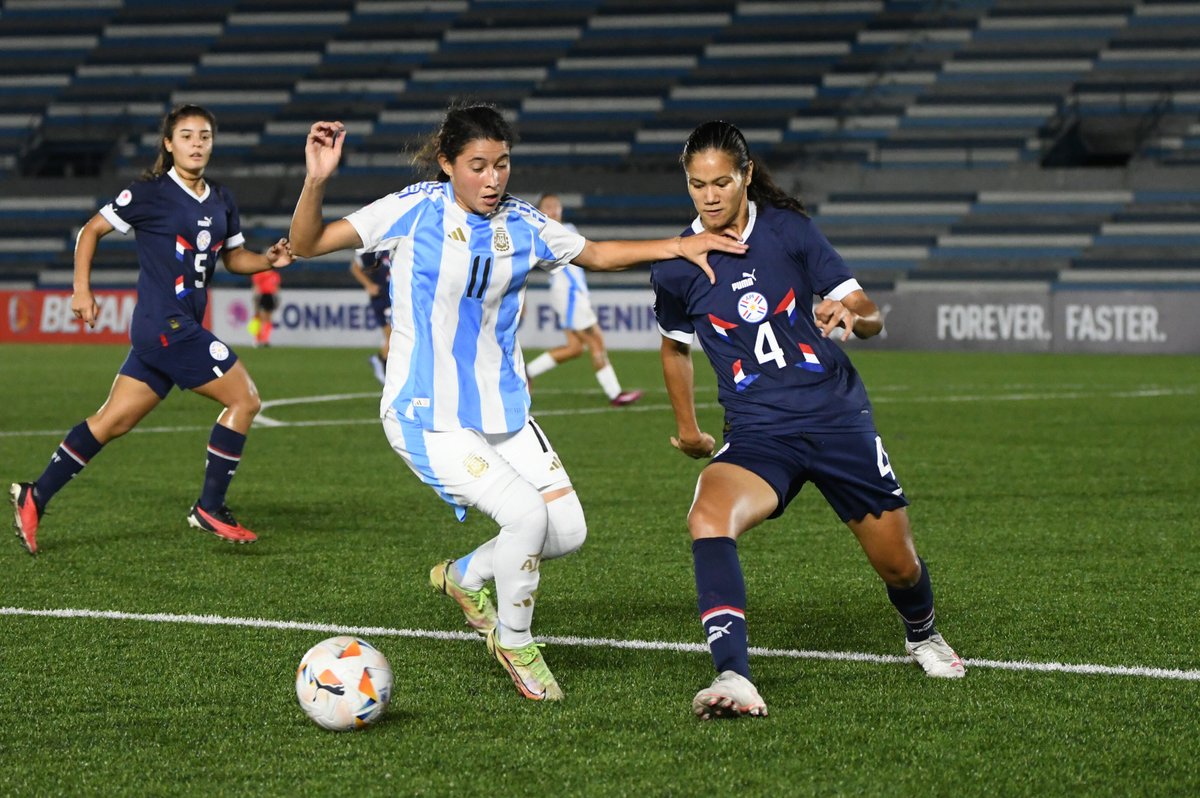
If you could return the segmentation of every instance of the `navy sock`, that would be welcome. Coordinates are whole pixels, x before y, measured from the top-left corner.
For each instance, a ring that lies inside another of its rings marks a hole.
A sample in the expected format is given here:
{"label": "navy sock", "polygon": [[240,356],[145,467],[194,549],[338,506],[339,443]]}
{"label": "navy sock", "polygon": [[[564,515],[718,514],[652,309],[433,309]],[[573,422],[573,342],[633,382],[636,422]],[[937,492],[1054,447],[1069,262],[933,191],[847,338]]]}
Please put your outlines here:
{"label": "navy sock", "polygon": [[40,507],[44,508],[55,494],[71,479],[82,470],[103,447],[95,438],[85,420],[81,422],[70,430],[53,454],[49,463],[35,484],[34,499]]}
{"label": "navy sock", "polygon": [[730,669],[749,679],[750,675],[748,660],[748,637],[744,610],[746,601],[745,586],[735,540],[730,537],[696,539],[692,546],[699,612],[715,668],[720,673]]}
{"label": "navy sock", "polygon": [[895,588],[887,585],[888,597],[899,613],[905,625],[907,641],[916,642],[927,639],[935,632],[934,598],[929,573],[924,561],[919,558],[921,569],[921,575],[917,583],[907,588]]}
{"label": "navy sock", "polygon": [[226,493],[239,463],[247,437],[218,423],[213,427],[207,449],[207,459],[204,484],[199,503],[202,508],[211,512],[220,509],[225,503]]}

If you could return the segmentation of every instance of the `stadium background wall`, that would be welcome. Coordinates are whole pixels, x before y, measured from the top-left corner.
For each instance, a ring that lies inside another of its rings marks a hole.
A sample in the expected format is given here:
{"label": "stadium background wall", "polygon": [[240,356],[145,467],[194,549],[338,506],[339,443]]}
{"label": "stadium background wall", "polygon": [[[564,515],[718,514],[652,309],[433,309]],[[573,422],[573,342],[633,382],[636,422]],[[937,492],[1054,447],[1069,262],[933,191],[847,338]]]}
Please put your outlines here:
{"label": "stadium background wall", "polygon": [[[853,339],[849,345],[885,349],[940,351],[1184,354],[1200,352],[1200,320],[1194,312],[1198,289],[1193,287],[1134,291],[1126,288],[1011,286],[982,283],[942,285],[870,292],[887,316],[887,327],[883,336],[864,342]],[[101,316],[96,329],[86,329],[71,317],[67,291],[0,291],[0,341],[31,343],[125,343],[134,299],[133,290],[100,291]],[[285,292],[276,314],[275,346],[377,347],[380,333],[362,291],[297,289]],[[651,291],[640,287],[594,289],[591,297],[607,341],[615,350],[653,350],[659,346],[660,336],[653,316]],[[214,289],[206,321],[218,336],[235,347],[253,344],[246,327],[254,307],[249,289]],[[563,337],[545,289],[530,289],[519,338],[527,350],[559,346]]]}

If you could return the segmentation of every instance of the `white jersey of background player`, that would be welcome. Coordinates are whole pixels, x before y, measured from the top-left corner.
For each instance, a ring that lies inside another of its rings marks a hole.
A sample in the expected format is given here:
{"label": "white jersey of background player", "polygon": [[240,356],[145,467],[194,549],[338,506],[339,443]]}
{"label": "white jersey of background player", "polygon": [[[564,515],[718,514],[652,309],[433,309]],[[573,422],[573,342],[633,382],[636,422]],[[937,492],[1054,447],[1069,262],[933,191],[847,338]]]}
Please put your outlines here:
{"label": "white jersey of background player", "polygon": [[[624,391],[609,360],[597,317],[591,303],[583,269],[574,264],[567,264],[564,268],[553,273],[550,279],[550,296],[552,306],[567,337],[565,345],[544,352],[527,365],[527,375],[532,380],[564,362],[580,356],[586,348],[589,352],[596,379],[612,405],[623,406],[637,401],[644,393],[639,390]],[[550,219],[562,222],[563,203],[557,195],[548,193],[541,198],[537,207]],[[574,224],[563,223],[567,229],[575,231]]]}
{"label": "white jersey of background player", "polygon": [[[341,157],[345,128],[339,122],[316,122],[306,141],[306,180],[290,225],[293,251],[304,258],[344,249],[391,250],[393,327],[381,413],[388,442],[416,474],[461,514],[472,506],[498,522],[499,533],[466,556],[434,565],[430,575],[433,586],[456,601],[472,627],[487,637],[488,648],[512,678],[522,696],[535,700],[560,699],[563,695],[531,634],[532,618],[541,562],[577,550],[587,534],[582,508],[559,458],[529,414],[528,389],[516,334],[527,276],[532,268],[554,269],[572,260],[590,269],[617,269],[682,255],[707,268],[706,251],[744,252],[746,247],[729,238],[712,234],[654,241],[591,242],[548,219],[529,204],[506,194],[513,130],[494,107],[487,105],[454,105],[417,159],[438,171],[438,180],[412,185],[326,226],[322,218],[323,192]],[[495,605],[485,585],[495,579]]]}

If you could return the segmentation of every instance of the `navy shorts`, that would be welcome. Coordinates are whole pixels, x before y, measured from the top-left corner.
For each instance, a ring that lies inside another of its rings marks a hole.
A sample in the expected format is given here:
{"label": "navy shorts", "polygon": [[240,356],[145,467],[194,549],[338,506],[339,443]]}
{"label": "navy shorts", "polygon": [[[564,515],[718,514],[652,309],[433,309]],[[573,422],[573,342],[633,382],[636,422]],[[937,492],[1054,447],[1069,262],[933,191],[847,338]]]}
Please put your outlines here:
{"label": "navy shorts", "polygon": [[384,287],[379,294],[370,298],[370,306],[376,321],[376,326],[382,328],[391,325],[391,312],[390,297],[388,289]]}
{"label": "navy shorts", "polygon": [[237,361],[237,354],[204,327],[193,327],[177,337],[165,337],[165,346],[137,350],[131,350],[118,373],[146,383],[161,398],[165,398],[173,386],[177,385],[182,389],[193,389],[220,377],[229,371]]}
{"label": "navy shorts", "polygon": [[773,488],[779,499],[778,507],[769,517],[778,518],[809,480],[818,488],[843,522],[854,520],[907,506],[909,502],[904,496],[878,434],[873,430],[839,433],[812,433],[784,435],[732,431],[711,462],[738,465],[761,477]]}
{"label": "navy shorts", "polygon": [[273,293],[267,293],[265,294],[260,294],[257,299],[257,306],[259,310],[269,313],[273,313],[277,308],[278,305],[277,294]]}

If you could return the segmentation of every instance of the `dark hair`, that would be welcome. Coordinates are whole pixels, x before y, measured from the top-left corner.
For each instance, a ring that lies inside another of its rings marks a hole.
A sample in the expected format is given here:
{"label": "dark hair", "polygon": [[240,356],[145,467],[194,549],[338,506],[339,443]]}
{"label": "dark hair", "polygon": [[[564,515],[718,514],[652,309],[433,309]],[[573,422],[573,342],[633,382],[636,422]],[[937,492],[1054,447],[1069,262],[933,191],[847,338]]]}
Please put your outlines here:
{"label": "dark hair", "polygon": [[217,129],[216,117],[212,112],[198,105],[190,104],[184,104],[175,107],[163,117],[159,139],[159,149],[156,161],[153,166],[142,173],[142,179],[153,179],[159,177],[171,169],[174,164],[172,155],[166,148],[164,140],[172,139],[175,127],[180,119],[191,117],[201,117],[207,120],[211,126],[214,136]]}
{"label": "dark hair", "polygon": [[764,165],[751,156],[747,142],[741,131],[731,123],[719,119],[701,124],[689,135],[680,158],[681,165],[686,169],[693,157],[702,152],[713,149],[719,150],[727,154],[738,171],[745,175],[753,165],[753,173],[747,192],[748,198],[759,204],[765,203],[781,208],[790,209],[807,216],[803,203],[798,199],[792,197],[774,183]]}
{"label": "dark hair", "polygon": [[482,103],[455,103],[449,107],[439,129],[426,141],[412,158],[413,165],[429,169],[438,181],[445,182],[450,178],[440,168],[437,157],[444,156],[453,162],[471,141],[482,140],[500,141],[511,147],[516,139],[514,130],[494,105]]}

